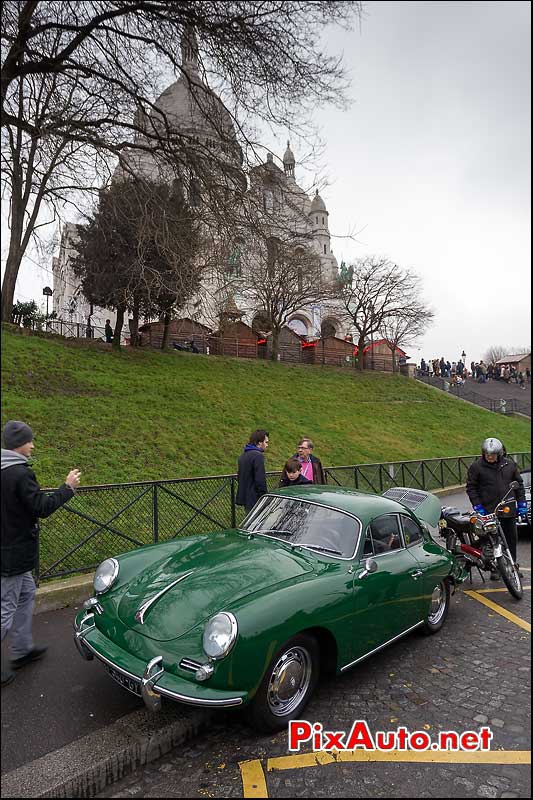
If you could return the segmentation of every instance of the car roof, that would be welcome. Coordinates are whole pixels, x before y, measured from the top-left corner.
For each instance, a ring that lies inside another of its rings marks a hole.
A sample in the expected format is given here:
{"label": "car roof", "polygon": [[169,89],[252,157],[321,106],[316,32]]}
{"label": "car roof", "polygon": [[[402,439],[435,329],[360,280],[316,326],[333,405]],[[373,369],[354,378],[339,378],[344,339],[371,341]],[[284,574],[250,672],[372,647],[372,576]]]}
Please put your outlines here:
{"label": "car roof", "polygon": [[405,513],[408,509],[400,503],[380,495],[366,493],[343,487],[334,487],[302,484],[294,487],[289,487],[268,492],[269,495],[288,496],[299,500],[317,503],[356,515],[364,522],[383,514],[390,513]]}

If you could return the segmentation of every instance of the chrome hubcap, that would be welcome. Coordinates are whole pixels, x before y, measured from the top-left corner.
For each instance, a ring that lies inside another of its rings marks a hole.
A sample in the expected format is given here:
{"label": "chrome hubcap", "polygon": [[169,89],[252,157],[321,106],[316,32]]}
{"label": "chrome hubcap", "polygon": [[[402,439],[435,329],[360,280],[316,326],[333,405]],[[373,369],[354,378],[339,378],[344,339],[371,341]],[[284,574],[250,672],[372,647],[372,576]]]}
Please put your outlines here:
{"label": "chrome hubcap", "polygon": [[267,697],[269,710],[276,716],[283,716],[291,713],[298,705],[306,693],[311,682],[312,670],[312,660],[307,650],[302,647],[294,647],[282,654],[273,668],[270,679]]}
{"label": "chrome hubcap", "polygon": [[446,593],[443,584],[439,583],[433,590],[431,598],[431,605],[428,620],[431,624],[437,624],[443,616],[446,605]]}

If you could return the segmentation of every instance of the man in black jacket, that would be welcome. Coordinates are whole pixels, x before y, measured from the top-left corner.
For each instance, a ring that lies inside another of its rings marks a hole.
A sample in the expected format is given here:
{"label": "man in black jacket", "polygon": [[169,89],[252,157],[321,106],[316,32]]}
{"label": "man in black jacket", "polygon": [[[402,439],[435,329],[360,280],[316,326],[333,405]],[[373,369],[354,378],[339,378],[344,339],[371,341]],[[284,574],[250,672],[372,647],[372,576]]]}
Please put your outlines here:
{"label": "man in black jacket", "polygon": [[[519,489],[515,490],[518,514],[526,513],[527,508],[522,477],[515,462],[506,455],[503,445],[500,440],[491,437],[483,441],[482,448],[482,455],[470,466],[467,476],[466,491],[475,511],[480,514],[493,513],[500,500],[509,492],[509,484],[515,480],[519,485]],[[509,548],[512,558],[516,562],[517,552],[516,516],[500,520]],[[495,574],[491,574],[492,580],[499,577]]]}
{"label": "man in black jacket", "polygon": [[269,442],[269,433],[264,430],[256,430],[250,436],[249,441],[238,460],[238,489],[236,503],[245,507],[247,513],[251,510],[259,498],[267,492],[266,477],[264,455]]}
{"label": "man in black jacket", "polygon": [[[36,563],[39,531],[38,518],[48,517],[71,498],[80,480],[80,472],[76,469],[70,471],[63,485],[50,495],[42,494],[35,475],[28,462],[34,447],[32,429],[21,421],[9,421],[3,428],[4,447],[1,452],[1,640],[11,631],[11,668],[17,669],[42,657],[46,651],[46,647],[34,647],[32,636],[32,618],[35,594],[35,583],[31,572]],[[13,671],[2,666],[1,677],[2,686],[10,683],[14,677]]]}

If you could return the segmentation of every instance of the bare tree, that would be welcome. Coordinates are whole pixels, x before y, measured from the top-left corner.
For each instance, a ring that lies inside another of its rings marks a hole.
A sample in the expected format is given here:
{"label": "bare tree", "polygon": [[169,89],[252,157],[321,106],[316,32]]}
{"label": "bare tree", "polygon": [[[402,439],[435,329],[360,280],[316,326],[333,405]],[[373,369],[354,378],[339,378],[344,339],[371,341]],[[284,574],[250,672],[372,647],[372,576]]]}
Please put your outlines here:
{"label": "bare tree", "polygon": [[257,243],[255,250],[256,257],[246,268],[240,289],[247,312],[261,315],[272,334],[272,360],[277,360],[279,349],[279,339],[281,331],[291,315],[303,307],[321,302],[327,295],[328,291],[324,284],[319,257],[306,246],[292,242],[282,241],[278,238],[271,237],[261,243]]}
{"label": "bare tree", "polygon": [[345,314],[357,332],[358,366],[360,370],[364,369],[363,353],[365,345],[373,335],[382,331],[388,320],[400,318],[410,299],[416,297],[419,287],[419,279],[417,275],[396,265],[388,259],[369,256],[359,260],[352,266],[342,271],[336,292],[344,309]]}
{"label": "bare tree", "polygon": [[484,362],[488,364],[494,363],[508,355],[520,354],[524,353],[525,354],[531,352],[531,345],[515,347],[496,345],[490,346],[486,351],[483,357]]}
{"label": "bare tree", "polygon": [[382,323],[380,332],[385,339],[392,355],[393,371],[397,371],[396,352],[398,348],[404,349],[408,345],[412,344],[427,331],[434,317],[433,313],[418,296],[411,296],[406,299],[404,307],[400,313],[385,317]]}
{"label": "bare tree", "polygon": [[[176,178],[189,189],[193,180],[203,189],[203,200],[216,218],[220,197],[242,184],[241,161],[255,154],[249,126],[250,117],[305,132],[307,112],[318,102],[342,103],[346,84],[340,60],[323,52],[319,35],[329,24],[349,25],[361,12],[361,3],[329,0],[269,0],[260,4],[251,0],[227,3],[201,0],[180,3],[167,0],[96,0],[81,3],[75,0],[5,0],[2,15],[2,128],[4,140],[4,190],[11,202],[11,238],[2,291],[2,319],[10,319],[14,289],[22,257],[38,227],[54,220],[68,202],[80,203],[79,191],[93,191],[111,171],[108,156],[119,157],[122,171],[134,171],[141,159],[150,163],[151,177]],[[213,152],[208,135],[201,142],[174,125],[171,117],[155,102],[170,69],[187,79],[198,111],[221,141],[220,156]],[[213,87],[221,93],[228,108],[216,102],[206,83],[208,74]],[[218,160],[220,180],[213,181],[213,162]],[[194,29],[201,45],[199,50],[190,32]],[[229,123],[235,125],[242,150]]]}

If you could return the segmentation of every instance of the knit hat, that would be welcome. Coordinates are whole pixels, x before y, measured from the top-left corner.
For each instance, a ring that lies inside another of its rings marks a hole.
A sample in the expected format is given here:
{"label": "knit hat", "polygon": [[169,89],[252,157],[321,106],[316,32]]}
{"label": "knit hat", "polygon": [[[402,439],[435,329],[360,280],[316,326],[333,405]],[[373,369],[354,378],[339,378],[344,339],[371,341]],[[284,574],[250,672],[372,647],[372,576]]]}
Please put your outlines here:
{"label": "knit hat", "polygon": [[4,445],[6,449],[13,450],[33,440],[33,433],[31,428],[23,422],[12,420],[6,423],[3,430]]}

